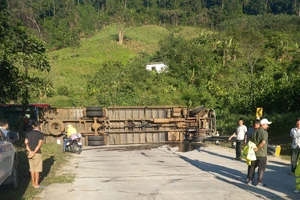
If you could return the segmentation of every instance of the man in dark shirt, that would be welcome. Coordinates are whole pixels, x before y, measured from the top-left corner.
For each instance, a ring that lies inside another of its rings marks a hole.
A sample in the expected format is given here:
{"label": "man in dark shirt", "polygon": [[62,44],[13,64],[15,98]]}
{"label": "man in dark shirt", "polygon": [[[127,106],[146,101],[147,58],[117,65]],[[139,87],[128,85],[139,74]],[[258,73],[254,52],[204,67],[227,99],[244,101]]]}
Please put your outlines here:
{"label": "man in dark shirt", "polygon": [[40,172],[42,172],[43,162],[41,150],[41,147],[43,143],[44,137],[43,133],[40,130],[40,123],[37,121],[33,121],[32,125],[33,129],[33,130],[27,133],[25,138],[25,142],[26,148],[28,152],[28,157],[30,172],[31,172],[32,184],[35,188],[40,188],[43,187],[39,185],[39,180]]}
{"label": "man in dark shirt", "polygon": [[273,123],[264,118],[260,122],[261,126],[257,131],[253,133],[251,139],[249,140],[253,142],[256,144],[257,148],[254,149],[256,155],[256,159],[255,161],[251,161],[251,167],[248,178],[248,184],[252,184],[252,177],[256,167],[258,167],[258,181],[257,186],[263,186],[263,178],[267,163],[267,149],[268,133],[266,130],[268,129],[268,125]]}
{"label": "man in dark shirt", "polygon": [[[257,130],[260,126],[260,121],[259,119],[255,119],[252,124],[252,125],[253,126],[248,128],[245,136],[245,139],[244,143],[247,144],[252,137],[252,136]],[[248,168],[247,175],[247,179],[249,176],[249,174],[251,169],[251,165],[249,165]],[[255,174],[253,170],[252,180],[253,179]],[[247,181],[249,181],[248,178]]]}

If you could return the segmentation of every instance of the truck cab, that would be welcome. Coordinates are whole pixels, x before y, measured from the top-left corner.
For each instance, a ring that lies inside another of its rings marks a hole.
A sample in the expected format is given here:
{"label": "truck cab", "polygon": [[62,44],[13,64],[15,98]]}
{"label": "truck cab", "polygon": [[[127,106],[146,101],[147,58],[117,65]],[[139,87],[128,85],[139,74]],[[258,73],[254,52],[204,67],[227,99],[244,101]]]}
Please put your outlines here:
{"label": "truck cab", "polygon": [[8,132],[7,136],[6,138],[4,134],[1,134],[3,132],[0,132],[0,185],[7,185],[12,188],[17,188],[18,184],[18,159],[16,150],[13,144],[13,141],[19,139],[19,136],[17,132]]}

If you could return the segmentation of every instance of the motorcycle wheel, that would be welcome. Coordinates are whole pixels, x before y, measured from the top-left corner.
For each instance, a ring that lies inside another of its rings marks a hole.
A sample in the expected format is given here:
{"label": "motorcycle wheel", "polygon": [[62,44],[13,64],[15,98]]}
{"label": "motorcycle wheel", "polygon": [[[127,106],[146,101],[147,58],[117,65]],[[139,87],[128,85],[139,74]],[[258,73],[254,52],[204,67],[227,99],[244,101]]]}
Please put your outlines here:
{"label": "motorcycle wheel", "polygon": [[75,146],[74,144],[74,151],[76,154],[80,154],[82,151],[82,147],[80,145],[76,144]]}
{"label": "motorcycle wheel", "polygon": [[76,154],[81,154],[82,150],[81,147],[77,152],[76,150]]}

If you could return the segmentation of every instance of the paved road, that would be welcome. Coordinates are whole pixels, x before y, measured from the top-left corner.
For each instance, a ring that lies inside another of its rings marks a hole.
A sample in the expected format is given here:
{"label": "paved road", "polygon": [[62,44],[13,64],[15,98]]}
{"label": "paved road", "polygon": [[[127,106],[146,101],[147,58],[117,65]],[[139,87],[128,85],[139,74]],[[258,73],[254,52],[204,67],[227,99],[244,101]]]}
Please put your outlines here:
{"label": "paved road", "polygon": [[71,162],[72,167],[64,168],[61,172],[68,172],[73,171],[76,175],[75,182],[71,184],[54,184],[46,188],[38,197],[44,200],[63,200],[67,199],[78,200],[86,199],[91,200],[97,199],[110,200],[188,200],[196,199],[211,200],[233,200],[276,199],[300,200],[300,194],[293,194],[295,180],[293,176],[288,175],[289,170],[289,166],[288,162],[275,157],[268,157],[268,166],[265,175],[265,181],[266,187],[260,188],[253,186],[249,186],[244,183],[247,169],[245,161],[236,161],[232,159],[234,156],[234,150],[214,145],[202,145],[192,151],[181,152],[182,148],[174,147],[164,145],[153,148],[148,148],[148,146],[134,146],[130,147],[116,146],[109,146],[94,148],[86,147],[81,155],[75,155]]}

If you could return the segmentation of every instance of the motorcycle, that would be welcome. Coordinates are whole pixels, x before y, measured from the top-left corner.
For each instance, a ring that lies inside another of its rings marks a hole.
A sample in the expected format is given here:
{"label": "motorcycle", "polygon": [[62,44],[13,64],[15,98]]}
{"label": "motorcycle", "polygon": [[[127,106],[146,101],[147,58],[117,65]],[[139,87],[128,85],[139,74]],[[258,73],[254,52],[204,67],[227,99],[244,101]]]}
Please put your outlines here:
{"label": "motorcycle", "polygon": [[[74,153],[79,154],[82,152],[82,145],[80,141],[81,137],[81,134],[79,133],[77,134],[72,134],[70,137],[69,141],[67,141],[65,149],[63,149],[63,152],[70,152]],[[69,139],[65,137],[64,139],[64,143]],[[65,133],[64,135],[66,135]]]}

